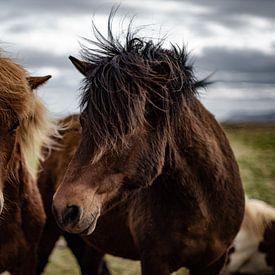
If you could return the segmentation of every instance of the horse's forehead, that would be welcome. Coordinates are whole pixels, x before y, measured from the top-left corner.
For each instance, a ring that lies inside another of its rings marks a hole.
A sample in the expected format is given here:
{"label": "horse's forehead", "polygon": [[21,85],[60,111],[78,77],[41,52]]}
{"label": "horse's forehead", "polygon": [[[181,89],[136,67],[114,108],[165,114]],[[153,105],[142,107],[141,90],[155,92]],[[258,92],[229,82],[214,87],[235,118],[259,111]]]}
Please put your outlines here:
{"label": "horse's forehead", "polygon": [[8,59],[0,58],[0,112],[8,112],[5,115],[6,119],[8,118],[9,112],[16,114],[19,119],[26,115],[26,113],[29,113],[33,107],[33,94],[28,84],[27,79],[28,75],[24,68]]}
{"label": "horse's forehead", "polygon": [[1,91],[1,87],[0,90],[0,118],[4,118],[4,121],[17,119],[20,121],[27,117],[34,111],[35,105],[35,101],[31,91],[28,91],[27,88],[24,88],[25,84],[21,87],[10,87],[10,89],[6,89],[5,91]]}

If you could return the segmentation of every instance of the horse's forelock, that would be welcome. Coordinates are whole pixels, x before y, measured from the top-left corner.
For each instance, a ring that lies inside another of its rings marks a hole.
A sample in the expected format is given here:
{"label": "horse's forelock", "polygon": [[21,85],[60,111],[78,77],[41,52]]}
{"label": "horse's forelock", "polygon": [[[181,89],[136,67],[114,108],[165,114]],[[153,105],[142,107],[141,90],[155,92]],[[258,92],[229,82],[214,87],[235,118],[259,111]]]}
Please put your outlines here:
{"label": "horse's forelock", "polygon": [[114,14],[110,14],[108,28],[108,38],[104,37],[94,25],[96,41],[86,40],[95,47],[82,47],[82,54],[83,60],[90,65],[85,73],[86,77],[82,85],[81,111],[87,118],[85,124],[89,131],[89,142],[92,140],[101,153],[103,148],[117,149],[119,144],[127,145],[127,138],[138,129],[148,130],[150,126],[154,128],[163,128],[162,132],[168,134],[168,140],[173,141],[173,130],[175,122],[179,120],[183,112],[185,102],[196,95],[197,89],[208,83],[201,81],[197,81],[193,73],[193,69],[188,60],[188,55],[185,48],[172,45],[171,49],[163,49],[163,39],[156,42],[139,37],[136,32],[132,32],[130,26],[126,35],[126,41],[123,45],[120,38],[115,38],[112,33],[111,25]]}
{"label": "horse's forelock", "polygon": [[127,33],[125,46],[113,36],[109,28],[109,37],[105,38],[96,30],[97,41],[89,41],[97,48],[93,49],[83,47],[82,54],[83,59],[91,65],[87,73],[82,89],[81,109],[88,117],[86,124],[90,131],[95,144],[98,148],[106,146],[114,148],[117,143],[121,144],[126,143],[126,139],[135,129],[147,127],[154,121],[162,120],[163,127],[172,128],[171,123],[183,112],[183,105],[186,98],[192,98],[196,93],[197,82],[193,74],[192,66],[187,64],[188,59],[185,48],[174,46],[169,50],[162,48],[163,41],[155,43],[151,40],[147,40],[129,32]]}

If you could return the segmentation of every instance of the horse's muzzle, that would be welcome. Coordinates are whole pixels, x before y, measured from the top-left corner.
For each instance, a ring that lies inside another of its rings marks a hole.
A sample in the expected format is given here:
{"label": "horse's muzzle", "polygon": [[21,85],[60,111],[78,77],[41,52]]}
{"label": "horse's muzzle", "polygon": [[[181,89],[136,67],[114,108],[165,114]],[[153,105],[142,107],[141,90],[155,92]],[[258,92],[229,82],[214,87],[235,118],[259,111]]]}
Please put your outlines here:
{"label": "horse's muzzle", "polygon": [[53,203],[52,207],[52,211],[57,223],[61,229],[62,229],[70,233],[89,235],[90,234],[94,231],[97,221],[97,220],[100,215],[100,210],[98,209],[93,213],[86,218],[87,219],[83,218],[83,211],[81,207],[77,205],[68,205],[63,209],[57,209]]}

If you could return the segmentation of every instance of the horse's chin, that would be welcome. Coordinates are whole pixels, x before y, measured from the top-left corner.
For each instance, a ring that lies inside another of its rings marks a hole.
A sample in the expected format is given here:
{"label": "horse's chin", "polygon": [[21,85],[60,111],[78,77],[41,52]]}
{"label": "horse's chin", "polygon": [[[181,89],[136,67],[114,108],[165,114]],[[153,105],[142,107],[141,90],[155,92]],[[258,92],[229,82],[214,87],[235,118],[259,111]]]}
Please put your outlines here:
{"label": "horse's chin", "polygon": [[68,233],[84,235],[88,235],[92,234],[96,227],[97,223],[97,221],[100,215],[100,211],[98,210],[95,214],[91,215],[91,217],[82,222],[80,221],[77,225],[72,228],[64,228]]}
{"label": "horse's chin", "polygon": [[92,234],[96,227],[97,221],[95,221],[91,223],[88,227],[89,228],[87,228],[79,234],[84,235],[88,235]]}
{"label": "horse's chin", "polygon": [[98,219],[100,216],[100,208],[98,208],[96,212],[96,214],[95,212],[92,216],[92,221],[88,227],[85,231],[85,232],[81,234],[89,235],[95,230],[97,223]]}

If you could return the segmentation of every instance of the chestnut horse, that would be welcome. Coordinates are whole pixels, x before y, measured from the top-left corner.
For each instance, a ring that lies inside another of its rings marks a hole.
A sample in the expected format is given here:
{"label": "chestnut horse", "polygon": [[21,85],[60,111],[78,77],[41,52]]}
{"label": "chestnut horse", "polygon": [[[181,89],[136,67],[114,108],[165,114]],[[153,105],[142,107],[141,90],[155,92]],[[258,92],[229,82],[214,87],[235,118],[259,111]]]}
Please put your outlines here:
{"label": "chestnut horse", "polygon": [[33,90],[48,80],[51,76],[39,77],[30,77],[26,71],[19,65],[13,62],[12,60],[1,55],[0,58],[0,123],[1,131],[0,160],[0,208],[1,212],[0,219],[0,272],[8,271],[12,274],[26,274],[30,275],[35,273],[36,257],[36,251],[41,232],[45,221],[45,216],[40,195],[35,180],[33,171],[31,170],[30,157],[34,163],[40,158],[39,147],[42,143],[51,145],[49,135],[52,135],[53,124],[48,117],[46,109]]}
{"label": "chestnut horse", "polygon": [[69,232],[81,234],[103,254],[107,253],[126,258],[141,260],[142,275],[168,275],[183,266],[190,269],[190,274],[220,274],[227,257],[228,250],[241,225],[244,212],[244,193],[236,161],[228,141],[222,129],[213,116],[203,106],[197,98],[197,87],[202,84],[196,81],[192,68],[187,62],[186,50],[174,46],[170,49],[164,49],[161,43],[154,43],[127,32],[125,46],[113,37],[109,20],[109,38],[104,38],[98,31],[94,49],[86,47],[83,52],[84,62],[71,57],[72,62],[85,77],[81,102],[81,113],[80,120],[82,128],[80,143],[54,196],[53,201],[53,212],[60,227]]}

